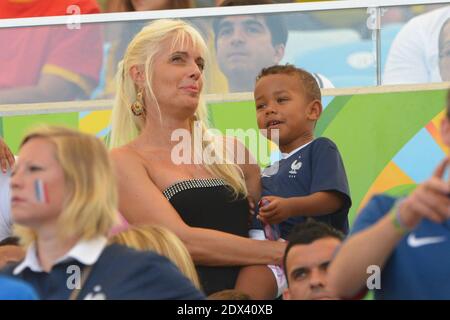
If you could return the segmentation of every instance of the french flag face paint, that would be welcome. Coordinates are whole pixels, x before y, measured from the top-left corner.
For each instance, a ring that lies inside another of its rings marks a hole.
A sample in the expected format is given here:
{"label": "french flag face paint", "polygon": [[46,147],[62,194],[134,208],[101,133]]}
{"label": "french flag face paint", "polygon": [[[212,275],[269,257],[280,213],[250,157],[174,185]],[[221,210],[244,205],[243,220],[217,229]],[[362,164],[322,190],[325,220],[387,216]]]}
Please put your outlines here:
{"label": "french flag face paint", "polygon": [[49,203],[48,194],[46,185],[41,179],[37,179],[34,183],[35,191],[36,198],[38,202],[43,203]]}

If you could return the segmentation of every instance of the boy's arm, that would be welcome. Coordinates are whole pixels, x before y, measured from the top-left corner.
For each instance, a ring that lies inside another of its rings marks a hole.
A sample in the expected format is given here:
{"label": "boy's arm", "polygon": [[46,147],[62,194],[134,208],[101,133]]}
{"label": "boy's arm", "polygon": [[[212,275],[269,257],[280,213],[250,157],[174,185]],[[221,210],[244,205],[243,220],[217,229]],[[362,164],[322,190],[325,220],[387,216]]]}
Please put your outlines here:
{"label": "boy's arm", "polygon": [[284,198],[273,196],[265,196],[264,199],[268,200],[270,203],[260,209],[259,216],[263,222],[271,224],[277,224],[291,217],[298,216],[305,216],[314,217],[332,213],[337,211],[345,205],[345,196],[339,192],[333,191],[320,191],[307,196]]}
{"label": "boy's arm", "polygon": [[264,196],[270,203],[260,209],[259,217],[262,221],[272,224],[276,224],[281,222],[292,216],[308,216],[313,217],[333,213],[344,207],[351,207],[348,183],[342,159],[336,146],[332,141],[326,138],[318,138],[311,144],[312,152],[311,159],[312,167],[311,171],[312,181],[310,187],[311,194],[303,196],[283,198],[272,196]]}

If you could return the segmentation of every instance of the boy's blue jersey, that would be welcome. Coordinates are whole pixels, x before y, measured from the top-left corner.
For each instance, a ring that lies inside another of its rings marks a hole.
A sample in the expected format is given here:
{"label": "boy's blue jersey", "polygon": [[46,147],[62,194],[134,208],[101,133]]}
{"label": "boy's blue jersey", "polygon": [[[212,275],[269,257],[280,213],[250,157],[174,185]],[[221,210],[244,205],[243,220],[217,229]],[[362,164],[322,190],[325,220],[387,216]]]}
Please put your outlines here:
{"label": "boy's blue jersey", "polygon": [[[328,224],[345,233],[348,233],[348,221],[347,217],[351,202],[348,183],[342,159],[336,146],[330,139],[322,137],[316,139],[300,148],[281,160],[264,169],[262,173],[262,196],[276,196],[285,198],[307,196],[320,191],[334,191],[343,195],[345,200],[342,208],[335,212],[319,216],[314,217],[314,219]],[[302,222],[307,219],[303,216],[296,216],[283,221],[280,225],[281,237],[286,238],[294,225]]]}
{"label": "boy's blue jersey", "polygon": [[[381,273],[381,288],[373,290],[377,299],[450,299],[450,219],[442,224],[437,224],[427,219],[423,219],[419,225],[399,242],[386,263]],[[397,199],[386,195],[380,195],[373,197],[357,218],[349,236],[349,237],[375,224],[389,212]]]}

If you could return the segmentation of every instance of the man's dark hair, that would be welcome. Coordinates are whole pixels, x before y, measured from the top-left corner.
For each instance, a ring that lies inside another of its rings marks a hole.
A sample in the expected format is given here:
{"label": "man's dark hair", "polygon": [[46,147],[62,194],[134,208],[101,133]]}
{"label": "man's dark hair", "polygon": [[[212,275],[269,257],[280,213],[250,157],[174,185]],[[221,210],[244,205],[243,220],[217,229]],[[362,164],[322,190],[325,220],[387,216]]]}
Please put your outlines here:
{"label": "man's dark hair", "polygon": [[310,218],[305,222],[294,226],[287,239],[288,243],[284,253],[283,262],[284,271],[287,279],[288,279],[286,264],[287,256],[291,248],[297,245],[306,245],[310,244],[315,241],[324,238],[335,238],[343,242],[345,235],[340,231],[327,224],[317,221],[311,218]]}
{"label": "man's dark hair", "polygon": [[296,67],[290,63],[285,65],[276,65],[265,68],[264,67],[256,78],[256,82],[265,76],[278,74],[295,75],[299,77],[301,84],[304,90],[310,101],[317,100],[321,101],[321,92],[319,86],[315,77],[309,72],[303,69]]}
{"label": "man's dark hair", "polygon": [[[271,35],[272,44],[274,47],[279,44],[286,45],[288,33],[284,19],[280,14],[257,14],[263,16]],[[276,3],[272,0],[226,0],[219,6],[231,6],[252,5],[272,4]],[[227,16],[220,16],[222,17],[215,18],[213,22],[213,28],[215,36],[215,41],[217,45],[217,40],[219,31],[220,21]]]}

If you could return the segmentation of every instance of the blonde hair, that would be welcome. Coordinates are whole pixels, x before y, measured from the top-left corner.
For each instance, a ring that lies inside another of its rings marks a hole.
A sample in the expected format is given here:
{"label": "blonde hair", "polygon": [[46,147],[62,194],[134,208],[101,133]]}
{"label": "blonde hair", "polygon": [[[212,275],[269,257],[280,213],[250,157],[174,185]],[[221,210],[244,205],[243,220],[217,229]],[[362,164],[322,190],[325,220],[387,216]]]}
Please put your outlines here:
{"label": "blonde hair", "polygon": [[181,240],[172,232],[166,228],[159,226],[142,226],[138,227],[132,227],[127,230],[120,232],[111,238],[111,242],[124,245],[142,251],[154,251],[157,253],[166,257],[173,262],[186,277],[199,289],[201,288],[197,272],[191,257],[187,249]]}
{"label": "blonde hair", "polygon": [[[155,57],[161,48],[161,44],[164,40],[172,38],[172,49],[179,45],[184,46],[190,43],[201,51],[203,56],[207,56],[207,47],[200,33],[193,27],[184,21],[163,19],[152,22],[141,30],[130,43],[126,51],[123,59],[119,64],[116,77],[117,85],[117,90],[112,115],[110,148],[118,147],[127,144],[138,136],[145,124],[144,116],[137,117],[133,115],[130,108],[131,104],[136,101],[137,93],[135,84],[129,72],[132,66],[139,65],[144,65],[146,85],[145,94],[155,103],[162,122],[161,112],[156,98],[152,89],[153,72],[153,65]],[[195,120],[201,125],[202,136],[210,139],[202,139],[201,150],[194,149],[195,153],[220,159],[219,163],[205,159],[205,167],[210,174],[223,179],[232,189],[236,197],[248,195],[242,171],[239,166],[227,160],[230,158],[226,155],[230,150],[220,150],[216,139],[211,139],[208,129],[206,105],[201,97],[197,110],[191,122],[191,136],[194,130]],[[213,152],[202,152],[207,148]],[[193,143],[194,147],[198,144]]]}
{"label": "blonde hair", "polygon": [[[55,156],[64,173],[66,195],[62,211],[58,218],[58,237],[63,240],[73,237],[80,237],[80,239],[90,239],[101,235],[106,236],[117,220],[117,212],[118,198],[116,184],[107,150],[102,142],[93,136],[62,127],[52,126],[41,126],[29,132],[22,141],[21,147],[33,139],[38,138],[44,139],[53,144],[55,151]],[[31,242],[36,240],[37,235],[32,228],[16,225],[14,230],[16,235],[20,237],[22,244],[27,245]]]}

